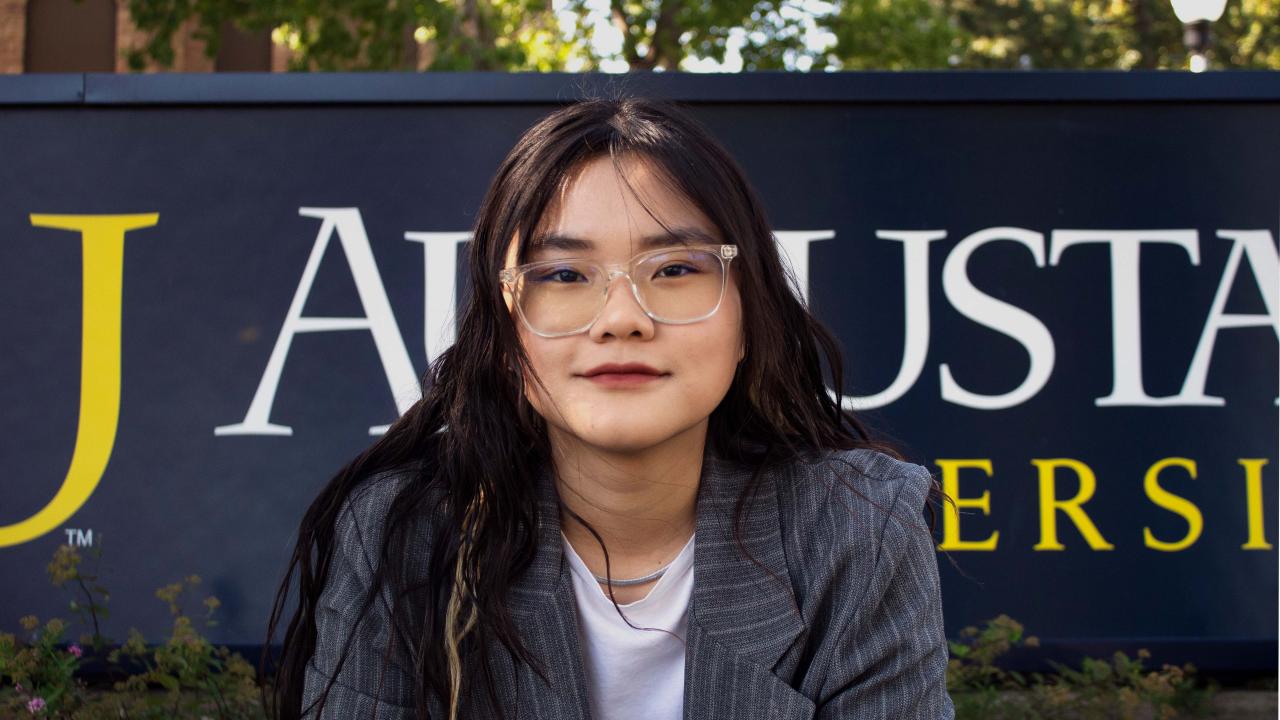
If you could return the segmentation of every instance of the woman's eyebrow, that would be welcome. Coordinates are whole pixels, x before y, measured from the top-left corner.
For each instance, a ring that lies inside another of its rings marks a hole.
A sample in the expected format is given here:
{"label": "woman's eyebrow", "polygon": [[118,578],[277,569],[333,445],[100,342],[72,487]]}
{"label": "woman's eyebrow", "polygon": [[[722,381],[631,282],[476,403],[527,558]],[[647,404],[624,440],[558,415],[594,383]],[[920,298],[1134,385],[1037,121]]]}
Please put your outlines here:
{"label": "woman's eyebrow", "polygon": [[[676,227],[671,230],[642,237],[640,243],[642,249],[693,244],[717,244],[718,240],[705,230],[695,227]],[[585,252],[595,249],[595,244],[591,240],[557,232],[550,232],[536,237],[530,247],[531,251],[551,250],[559,250],[571,252]]]}

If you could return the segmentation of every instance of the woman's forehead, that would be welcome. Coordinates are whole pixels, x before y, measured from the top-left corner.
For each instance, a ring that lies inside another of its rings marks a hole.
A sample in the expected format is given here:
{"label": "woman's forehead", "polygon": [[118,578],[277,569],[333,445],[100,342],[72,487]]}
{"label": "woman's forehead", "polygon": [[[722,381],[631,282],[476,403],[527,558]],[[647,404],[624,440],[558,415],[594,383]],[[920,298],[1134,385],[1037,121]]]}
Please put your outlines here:
{"label": "woman's forehead", "polygon": [[529,253],[573,253],[582,255],[629,253],[678,244],[716,244],[721,242],[719,230],[695,205],[645,162],[624,161],[625,180],[618,174],[609,158],[605,156],[597,159],[567,178],[555,200],[545,210],[528,248]]}
{"label": "woman's forehead", "polygon": [[[573,225],[594,221],[633,222],[643,227],[645,223],[658,224],[645,211],[645,206],[661,217],[699,212],[662,172],[657,171],[651,161],[630,156],[619,157],[618,168],[610,156],[601,156],[582,164],[564,178],[555,199],[544,213],[544,221],[560,230],[574,230]],[[618,210],[626,211],[624,217],[617,217]]]}

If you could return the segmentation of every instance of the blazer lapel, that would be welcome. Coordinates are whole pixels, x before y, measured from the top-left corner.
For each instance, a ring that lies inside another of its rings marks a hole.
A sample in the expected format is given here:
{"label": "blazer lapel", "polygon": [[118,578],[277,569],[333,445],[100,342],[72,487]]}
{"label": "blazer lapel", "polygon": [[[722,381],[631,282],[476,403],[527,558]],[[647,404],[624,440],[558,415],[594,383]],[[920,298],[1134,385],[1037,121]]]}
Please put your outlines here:
{"label": "blazer lapel", "polygon": [[763,470],[744,501],[741,536],[744,555],[734,537],[733,518],[737,498],[752,481],[753,468],[737,465],[706,449],[697,505],[693,596],[690,608],[685,671],[685,718],[736,717],[807,717],[814,705],[772,673],[772,669],[805,628],[793,593],[781,538],[775,476]]}
{"label": "blazer lapel", "polygon": [[503,673],[509,676],[506,697],[512,698],[517,718],[564,718],[568,720],[587,720],[590,716],[583,659],[579,640],[576,604],[568,565],[564,558],[559,517],[559,500],[550,469],[544,465],[536,478],[538,490],[538,534],[534,558],[528,570],[512,588],[509,606],[515,623],[528,650],[543,663],[546,683],[532,669],[522,665],[515,672]]}

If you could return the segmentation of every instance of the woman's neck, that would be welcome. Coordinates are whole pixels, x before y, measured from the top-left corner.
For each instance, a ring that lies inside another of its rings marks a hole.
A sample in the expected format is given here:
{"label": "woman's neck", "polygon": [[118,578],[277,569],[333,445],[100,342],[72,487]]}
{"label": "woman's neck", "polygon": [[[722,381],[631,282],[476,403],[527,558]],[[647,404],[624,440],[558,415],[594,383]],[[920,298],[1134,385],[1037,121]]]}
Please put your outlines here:
{"label": "woman's neck", "polygon": [[[590,524],[608,547],[610,575],[621,579],[645,575],[672,561],[694,532],[697,493],[701,475],[707,428],[706,421],[656,446],[635,452],[617,453],[586,446],[554,431],[551,437],[557,488],[563,505]],[[561,527],[566,537],[587,566],[597,575],[605,575],[604,552],[591,532],[569,514],[561,512]]]}

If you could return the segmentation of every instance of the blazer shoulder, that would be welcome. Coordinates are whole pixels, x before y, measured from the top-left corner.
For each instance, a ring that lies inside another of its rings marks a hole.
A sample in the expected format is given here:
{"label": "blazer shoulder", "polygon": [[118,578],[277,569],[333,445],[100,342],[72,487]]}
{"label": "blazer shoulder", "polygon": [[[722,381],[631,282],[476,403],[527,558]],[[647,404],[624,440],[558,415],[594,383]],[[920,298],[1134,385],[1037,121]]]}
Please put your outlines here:
{"label": "blazer shoulder", "polygon": [[359,480],[344,499],[339,516],[350,513],[362,519],[384,516],[398,495],[416,476],[416,468],[412,466],[403,466],[374,473]]}
{"label": "blazer shoulder", "polygon": [[[363,478],[357,482],[341,503],[335,524],[340,542],[347,544],[349,551],[358,548],[367,561],[367,567],[372,571],[393,503],[409,484],[422,479],[417,465],[407,465],[377,472]],[[420,533],[429,528],[428,524],[415,526],[415,531]],[[440,493],[430,493],[428,497],[435,500]],[[429,536],[424,534],[419,540],[424,540]]]}
{"label": "blazer shoulder", "polygon": [[790,512],[794,521],[816,520],[829,515],[851,517],[879,507],[887,513],[912,517],[921,513],[933,482],[932,474],[923,466],[896,458],[883,452],[866,448],[856,448],[847,450],[829,450],[794,461],[780,475],[778,489],[782,507]]}
{"label": "blazer shoulder", "polygon": [[[815,590],[838,580],[836,576],[851,573],[865,580],[872,574],[886,542],[897,545],[904,533],[927,529],[922,513],[934,478],[925,467],[872,449],[830,450],[793,462],[779,472],[777,486],[780,528],[796,585]],[[900,528],[889,528],[895,522]]]}

